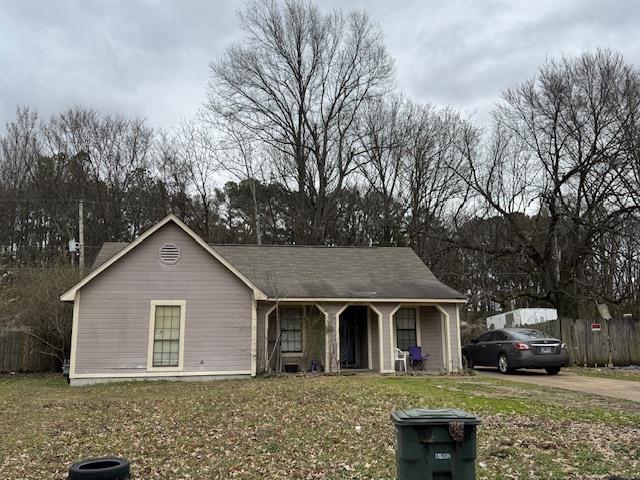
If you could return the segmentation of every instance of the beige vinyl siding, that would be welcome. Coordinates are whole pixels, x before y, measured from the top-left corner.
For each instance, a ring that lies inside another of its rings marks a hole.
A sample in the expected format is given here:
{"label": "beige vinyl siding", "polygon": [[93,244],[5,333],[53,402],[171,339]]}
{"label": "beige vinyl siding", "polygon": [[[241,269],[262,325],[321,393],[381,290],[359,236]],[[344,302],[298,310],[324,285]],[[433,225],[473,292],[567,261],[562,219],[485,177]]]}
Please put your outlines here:
{"label": "beige vinyl siding", "polygon": [[[82,297],[78,322],[76,361],[76,374],[143,373],[147,371],[150,301],[173,300],[185,300],[184,372],[248,372],[251,368],[251,316],[252,292],[244,283],[173,223],[169,223],[153,234],[144,242],[81,289]],[[180,259],[175,265],[164,265],[159,259],[159,249],[166,244],[175,244],[182,250]]]}
{"label": "beige vinyl siding", "polygon": [[458,323],[457,318],[459,305],[455,304],[442,304],[441,307],[449,314],[450,339],[451,363],[453,372],[461,368],[460,347],[460,341]]}
{"label": "beige vinyl siding", "polygon": [[426,364],[428,370],[444,370],[442,346],[442,317],[440,312],[435,307],[425,306],[421,306],[419,312],[421,335],[422,350],[423,354],[429,354],[430,356]]}

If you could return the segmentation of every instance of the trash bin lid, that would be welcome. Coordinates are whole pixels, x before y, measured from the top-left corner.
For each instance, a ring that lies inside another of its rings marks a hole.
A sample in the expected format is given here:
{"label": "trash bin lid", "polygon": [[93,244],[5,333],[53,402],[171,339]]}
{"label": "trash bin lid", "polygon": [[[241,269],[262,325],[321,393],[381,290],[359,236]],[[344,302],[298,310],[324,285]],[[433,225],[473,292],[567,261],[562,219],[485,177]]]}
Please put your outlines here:
{"label": "trash bin lid", "polygon": [[474,415],[459,409],[437,409],[413,408],[409,409],[399,410],[392,412],[391,417],[392,421],[397,425],[417,425],[440,424],[447,424],[454,421],[458,421],[475,425],[479,424],[480,420]]}

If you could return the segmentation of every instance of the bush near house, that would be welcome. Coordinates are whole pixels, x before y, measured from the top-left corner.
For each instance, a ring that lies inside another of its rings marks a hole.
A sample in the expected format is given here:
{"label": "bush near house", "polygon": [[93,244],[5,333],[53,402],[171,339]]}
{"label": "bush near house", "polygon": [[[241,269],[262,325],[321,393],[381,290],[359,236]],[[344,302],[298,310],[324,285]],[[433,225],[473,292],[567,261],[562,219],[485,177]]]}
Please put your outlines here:
{"label": "bush near house", "polygon": [[[60,367],[65,360],[69,358],[72,323],[72,306],[59,301],[60,294],[79,280],[82,275],[79,269],[64,263],[59,259],[36,266],[17,265],[9,268],[5,268],[0,276],[0,310],[2,314],[0,322],[6,329],[22,332],[33,345],[28,354],[14,359],[0,359],[0,364],[12,365],[12,370],[20,371],[49,370],[53,367]],[[16,349],[0,351],[0,355],[8,355]]]}

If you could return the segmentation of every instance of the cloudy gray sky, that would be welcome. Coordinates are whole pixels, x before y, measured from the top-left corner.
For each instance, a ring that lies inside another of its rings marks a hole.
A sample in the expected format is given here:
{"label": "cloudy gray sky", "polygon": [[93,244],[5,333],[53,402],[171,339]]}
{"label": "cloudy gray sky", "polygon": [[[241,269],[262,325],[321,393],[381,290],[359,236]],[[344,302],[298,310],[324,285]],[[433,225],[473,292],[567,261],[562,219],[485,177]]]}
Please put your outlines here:
{"label": "cloudy gray sky", "polygon": [[[230,0],[104,0],[2,0],[0,6],[0,129],[12,119],[17,105],[33,106],[44,118],[76,104],[91,106],[98,110],[148,118],[151,125],[168,128],[193,115],[204,98],[209,62],[222,54],[226,46],[241,38],[236,12],[244,3]],[[466,0],[319,0],[320,8],[365,8],[384,30],[388,49],[395,59],[398,89],[415,100],[456,107],[483,120],[505,86],[530,77],[545,57],[576,53],[599,46],[606,46],[623,53],[628,61],[640,66],[640,6],[636,0],[538,0],[534,1]]]}

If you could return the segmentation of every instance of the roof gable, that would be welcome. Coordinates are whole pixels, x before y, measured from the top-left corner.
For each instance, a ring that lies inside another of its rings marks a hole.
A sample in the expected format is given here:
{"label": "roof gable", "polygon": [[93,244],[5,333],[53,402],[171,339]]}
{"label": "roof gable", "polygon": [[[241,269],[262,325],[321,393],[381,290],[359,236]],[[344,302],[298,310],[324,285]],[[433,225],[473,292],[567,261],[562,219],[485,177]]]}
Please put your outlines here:
{"label": "roof gable", "polygon": [[[172,213],[146,231],[135,240],[122,248],[107,259],[105,258],[109,252],[100,252],[94,263],[93,270],[80,281],[60,297],[60,301],[74,301],[76,292],[81,288],[92,280],[105,270],[125,256],[157,231],[172,221],[176,225],[192,238],[204,249],[220,262],[250,288],[253,290],[257,299],[265,299],[268,297],[243,274],[239,271],[214,249],[205,242],[192,230],[176,217]],[[122,242],[109,242],[111,245],[116,244],[122,246]],[[100,259],[103,263],[97,264]]]}

